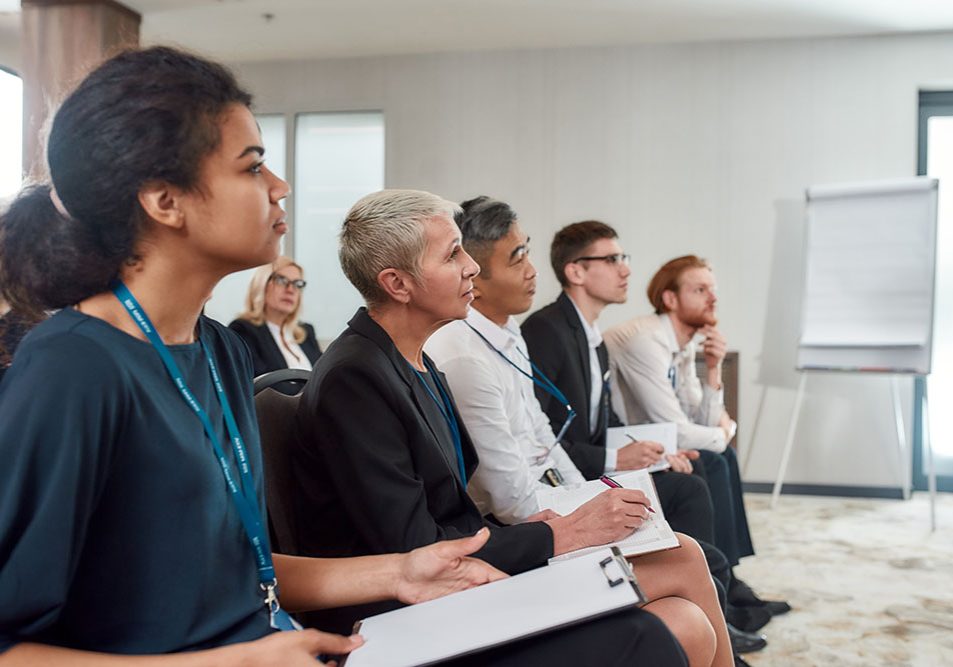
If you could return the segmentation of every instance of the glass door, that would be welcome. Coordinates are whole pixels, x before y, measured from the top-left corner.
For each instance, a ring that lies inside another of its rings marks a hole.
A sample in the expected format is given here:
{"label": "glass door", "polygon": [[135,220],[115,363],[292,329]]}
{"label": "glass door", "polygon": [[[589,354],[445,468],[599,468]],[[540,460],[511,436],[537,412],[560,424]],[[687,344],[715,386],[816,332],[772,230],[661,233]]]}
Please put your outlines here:
{"label": "glass door", "polygon": [[[953,91],[920,92],[918,174],[939,178],[936,292],[934,320],[932,373],[927,379],[929,405],[928,416],[935,466],[938,477],[938,489],[953,491],[953,412],[949,408],[953,403]],[[921,403],[924,387],[922,379],[917,381],[914,438],[914,488],[926,490],[926,460],[923,447],[923,418]]]}

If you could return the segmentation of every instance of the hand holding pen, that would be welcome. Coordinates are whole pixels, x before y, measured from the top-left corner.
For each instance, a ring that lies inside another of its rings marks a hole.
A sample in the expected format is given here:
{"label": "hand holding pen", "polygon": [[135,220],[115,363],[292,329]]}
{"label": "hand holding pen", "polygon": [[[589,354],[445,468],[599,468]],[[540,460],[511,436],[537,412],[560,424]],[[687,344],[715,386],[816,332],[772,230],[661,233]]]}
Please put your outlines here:
{"label": "hand holding pen", "polygon": [[660,443],[648,440],[638,440],[630,434],[625,433],[631,442],[618,450],[616,466],[616,470],[635,470],[648,467],[660,461],[664,454],[664,446]]}
{"label": "hand holding pen", "polygon": [[[620,489],[624,487],[611,477],[603,475],[598,479],[611,488]],[[648,497],[644,493],[640,492],[645,500],[644,504],[646,509],[654,515],[655,511],[649,504]]]}
{"label": "hand holding pen", "polygon": [[582,548],[600,545],[621,540],[629,536],[647,520],[652,512],[648,497],[641,490],[622,488],[612,479],[613,486],[585,503],[570,514],[545,521],[553,530],[553,545],[555,555]]}

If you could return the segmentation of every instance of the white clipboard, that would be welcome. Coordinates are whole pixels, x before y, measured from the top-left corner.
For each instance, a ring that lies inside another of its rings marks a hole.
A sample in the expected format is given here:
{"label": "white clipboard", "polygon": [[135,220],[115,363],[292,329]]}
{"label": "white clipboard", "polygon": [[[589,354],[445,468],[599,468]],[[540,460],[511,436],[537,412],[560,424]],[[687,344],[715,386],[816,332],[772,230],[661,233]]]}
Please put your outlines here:
{"label": "white clipboard", "polygon": [[[508,643],[632,607],[645,600],[629,564],[617,549],[604,548],[598,552],[563,563],[539,568],[525,573],[434,600],[370,617],[358,623],[354,629],[365,638],[365,644],[344,658],[341,667],[406,667],[427,665]],[[553,604],[554,595],[558,597],[559,604]]]}

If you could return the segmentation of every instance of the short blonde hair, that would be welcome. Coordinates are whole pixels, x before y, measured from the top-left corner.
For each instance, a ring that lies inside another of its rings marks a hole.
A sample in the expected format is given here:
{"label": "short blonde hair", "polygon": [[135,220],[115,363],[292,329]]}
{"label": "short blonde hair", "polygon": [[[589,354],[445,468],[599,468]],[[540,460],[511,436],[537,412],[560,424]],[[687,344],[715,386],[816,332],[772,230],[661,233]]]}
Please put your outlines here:
{"label": "short blonde hair", "polygon": [[[267,286],[273,275],[282,269],[292,266],[297,268],[304,274],[302,267],[291,259],[285,256],[279,256],[273,263],[260,266],[253,274],[250,282],[245,304],[245,311],[238,315],[238,319],[246,320],[257,326],[262,325],[265,321],[264,309],[265,305],[265,293]],[[302,301],[300,292],[298,302],[293,312],[289,314],[283,323],[282,328],[292,323],[292,336],[296,343],[302,343],[306,337],[305,331],[298,321],[298,316]]]}
{"label": "short blonde hair", "polygon": [[390,189],[369,194],[355,203],[346,216],[340,236],[339,257],[343,271],[349,280],[360,293],[369,307],[378,306],[387,302],[387,295],[377,282],[378,275],[386,269],[397,269],[409,273],[415,281],[419,281],[421,264],[426,242],[424,223],[440,216],[447,216],[451,221],[460,210],[458,205],[425,191]]}

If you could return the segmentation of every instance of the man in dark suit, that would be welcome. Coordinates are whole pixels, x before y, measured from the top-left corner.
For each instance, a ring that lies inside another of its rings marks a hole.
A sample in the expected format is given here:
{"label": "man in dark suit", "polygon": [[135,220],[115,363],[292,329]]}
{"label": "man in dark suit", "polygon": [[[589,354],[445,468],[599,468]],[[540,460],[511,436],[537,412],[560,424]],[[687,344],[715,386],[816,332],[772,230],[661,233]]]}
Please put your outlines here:
{"label": "man in dark suit", "polygon": [[[366,196],[349,211],[341,237],[340,256],[343,270],[368,303],[351,320],[347,329],[319,359],[303,394],[296,419],[297,441],[291,449],[296,480],[298,541],[303,555],[337,557],[400,552],[444,539],[472,534],[486,525],[465,487],[479,460],[444,378],[422,350],[427,338],[445,322],[465,317],[472,299],[473,279],[480,269],[463,250],[453,216],[458,207],[431,194],[412,191],[385,191]],[[648,613],[635,609],[607,619],[592,621],[537,642],[527,663],[583,662],[597,650],[645,664],[685,664],[682,652],[666,628]],[[561,549],[553,539],[566,517],[547,517],[508,527],[490,526],[491,535],[484,548],[472,554],[511,574],[540,566]],[[358,619],[383,609],[366,605],[324,612],[308,619],[328,629],[344,629]],[[631,532],[630,521],[607,503],[606,543]],[[608,640],[610,645],[594,648],[594,643]],[[607,623],[617,632],[604,632]],[[621,503],[625,494],[611,497]]]}
{"label": "man in dark suit", "polygon": [[[532,314],[520,327],[532,361],[564,394],[578,414],[562,439],[563,447],[586,478],[595,479],[606,473],[643,468],[658,462],[665,454],[660,444],[648,441],[634,442],[616,451],[605,449],[607,427],[623,425],[611,408],[608,378],[608,355],[595,320],[608,303],[625,302],[629,275],[628,256],[624,254],[611,227],[598,221],[585,221],[565,227],[556,234],[551,249],[552,265],[564,290],[555,302]],[[708,543],[714,543],[711,502],[705,482],[692,473],[688,457],[698,457],[696,452],[683,452],[668,457],[673,471],[657,473],[653,476],[666,515],[674,529]],[[535,393],[552,424],[561,424],[565,410],[550,394],[537,388]]]}

